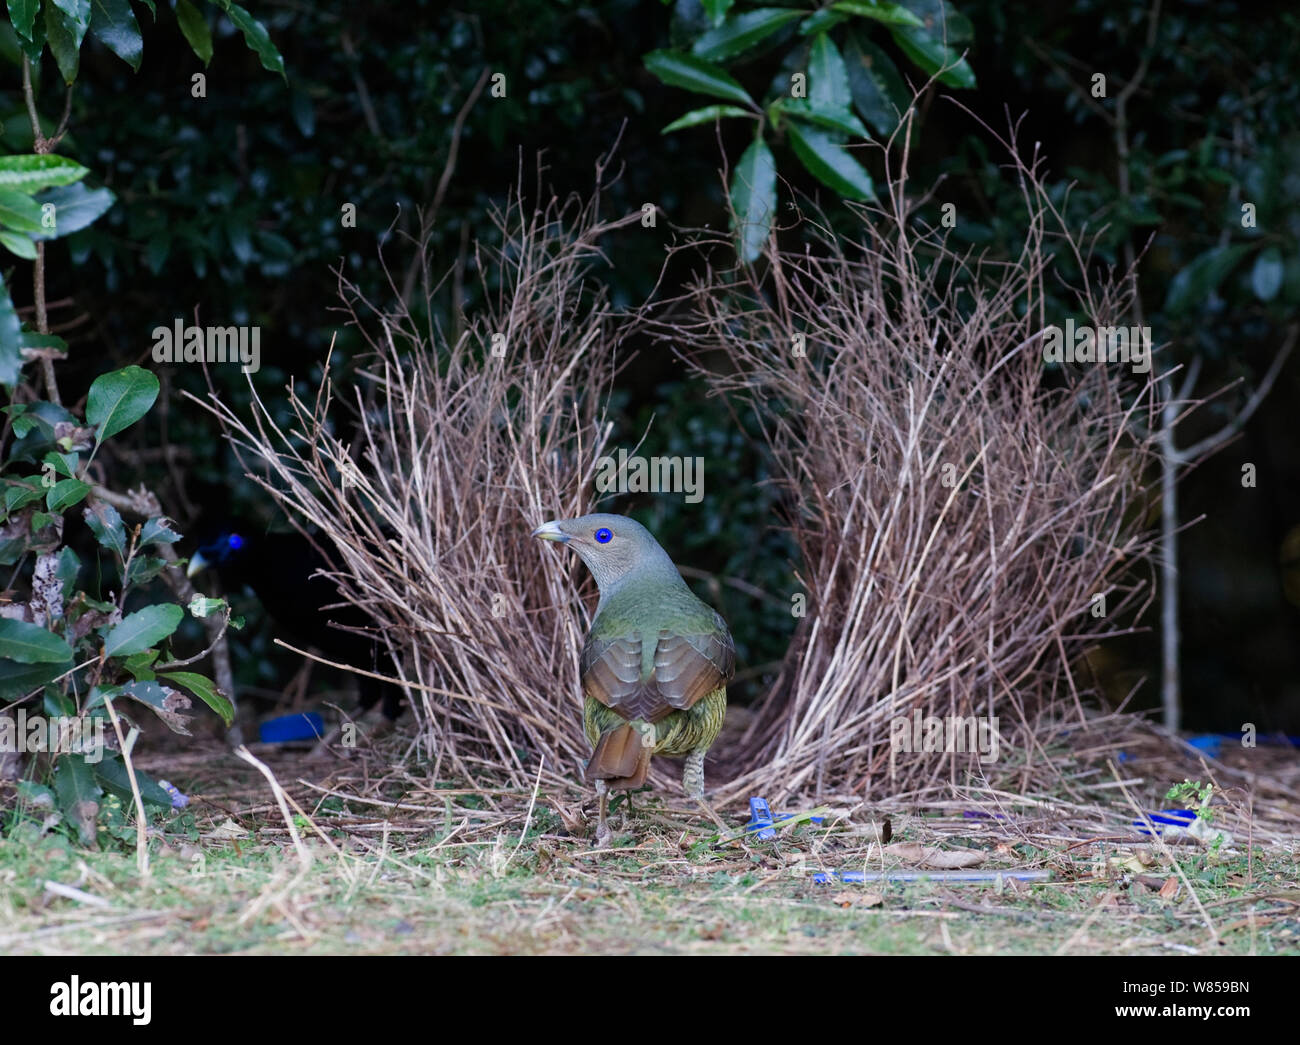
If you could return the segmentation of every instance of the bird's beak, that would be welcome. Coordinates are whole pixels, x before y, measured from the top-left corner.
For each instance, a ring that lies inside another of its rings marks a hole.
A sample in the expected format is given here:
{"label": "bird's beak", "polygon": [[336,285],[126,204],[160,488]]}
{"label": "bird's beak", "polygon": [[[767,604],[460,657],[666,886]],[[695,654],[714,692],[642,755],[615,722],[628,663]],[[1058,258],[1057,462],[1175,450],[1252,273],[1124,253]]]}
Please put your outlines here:
{"label": "bird's beak", "polygon": [[548,521],[533,531],[532,536],[540,539],[564,544],[569,542],[570,536],[562,530],[556,521]]}
{"label": "bird's beak", "polygon": [[187,578],[192,578],[197,574],[209,567],[210,563],[200,553],[196,551],[189,561],[186,571]]}

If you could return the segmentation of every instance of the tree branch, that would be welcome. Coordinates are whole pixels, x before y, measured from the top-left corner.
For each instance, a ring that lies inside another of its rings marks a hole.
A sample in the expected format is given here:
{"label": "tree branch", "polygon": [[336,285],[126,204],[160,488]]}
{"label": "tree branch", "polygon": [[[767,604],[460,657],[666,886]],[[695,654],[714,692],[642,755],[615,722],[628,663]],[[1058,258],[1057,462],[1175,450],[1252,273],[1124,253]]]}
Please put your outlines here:
{"label": "tree branch", "polygon": [[1178,452],[1178,458],[1183,464],[1214,452],[1236,435],[1246,424],[1267,395],[1294,348],[1300,327],[1293,323],[1281,348],[1261,381],[1243,408],[1233,419],[1217,432],[1203,439],[1191,447]]}

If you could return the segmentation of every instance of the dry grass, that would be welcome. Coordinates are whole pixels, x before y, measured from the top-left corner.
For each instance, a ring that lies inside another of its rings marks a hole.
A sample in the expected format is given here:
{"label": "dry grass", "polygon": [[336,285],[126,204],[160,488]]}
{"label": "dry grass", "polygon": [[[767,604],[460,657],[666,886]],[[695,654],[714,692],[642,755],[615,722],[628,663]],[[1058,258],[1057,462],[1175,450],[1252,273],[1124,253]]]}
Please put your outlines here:
{"label": "dry grass", "polygon": [[[863,213],[858,243],[823,234],[813,250],[771,253],[765,270],[707,273],[684,301],[652,322],[695,360],[726,354],[731,368],[700,367],[698,376],[737,401],[750,400],[766,423],[773,470],[782,484],[808,608],[775,683],[740,739],[725,747],[716,800],[722,806],[761,792],[775,803],[836,795],[874,802],[971,802],[987,810],[1052,794],[1079,814],[1107,808],[1124,786],[1084,768],[1087,754],[1147,735],[1137,717],[1092,715],[1069,664],[1084,644],[1118,630],[1111,620],[1148,601],[1152,535],[1143,528],[1153,383],[1112,366],[1070,367],[1043,381],[1042,330],[1066,317],[1045,315],[1050,248],[1076,252],[1086,273],[1086,248],[1062,226],[1036,175],[1007,147],[1024,197],[1026,237],[1018,257],[999,263],[950,251],[944,230],[920,228],[910,212],[905,168],[899,168],[886,207]],[[259,399],[248,418],[210,401],[258,480],[301,526],[316,529],[340,550],[336,573],[346,598],[370,612],[401,667],[421,728],[406,755],[426,760],[428,774],[491,797],[499,790],[565,792],[579,776],[588,747],[580,732],[577,657],[589,612],[573,593],[584,577],[571,558],[548,556],[527,535],[542,520],[589,510],[593,474],[609,433],[603,414],[629,318],[612,316],[594,272],[602,237],[639,219],[600,220],[596,198],[532,208],[518,192],[498,221],[502,247],[476,253],[479,277],[498,277],[483,313],[457,319],[457,333],[418,328],[406,311],[382,312],[343,287],[352,322],[367,334],[374,361],[346,404],[337,401],[329,378],[309,397],[290,389],[294,423],[282,430]],[[1002,758],[986,766],[971,752],[901,754],[889,744],[891,722],[916,712],[997,720]],[[1076,288],[1077,311],[1098,327],[1126,323],[1126,299],[1115,281]],[[1097,596],[1106,597],[1105,616],[1091,614]]]}
{"label": "dry grass", "polygon": [[[904,166],[883,206],[863,209],[855,242],[805,220],[812,247],[770,251],[766,268],[706,271],[661,326],[715,388],[749,403],[766,435],[799,557],[798,580],[808,606],[777,683],[757,708],[728,795],[766,789],[777,797],[839,790],[874,796],[994,779],[1004,791],[1057,768],[1042,738],[1085,723],[1084,702],[1069,665],[1087,639],[1118,632],[1115,617],[1149,601],[1153,534],[1143,525],[1155,384],[1116,365],[1072,365],[1044,380],[1042,332],[1067,317],[1046,314],[1051,248],[1084,254],[1085,248],[1062,226],[1036,175],[1007,148],[1022,190],[1026,233],[1018,257],[996,262],[950,249],[947,229],[924,227],[916,217]],[[903,755],[889,744],[891,723],[919,711],[926,715],[996,718],[1008,759],[984,768],[968,753]],[[1128,324],[1127,302],[1118,281],[1074,289],[1075,308],[1093,326]],[[1092,613],[1098,597],[1105,598],[1104,616]]]}
{"label": "dry grass", "polygon": [[[1294,840],[1245,836],[1215,853],[1200,846],[1161,846],[1133,833],[1122,800],[1096,786],[1113,777],[1099,752],[1075,784],[1088,806],[1052,794],[961,796],[923,808],[904,800],[867,808],[856,795],[829,796],[826,820],[786,828],[772,841],[717,842],[711,823],[660,795],[641,796],[610,850],[594,851],[581,833],[589,826],[573,789],[495,789],[483,794],[435,777],[406,758],[405,741],[392,737],[321,776],[321,764],[273,747],[256,751],[277,784],[220,747],[141,755],[142,768],[170,774],[192,798],[190,812],[150,837],[152,873],[143,877],[119,851],[89,853],[40,828],[40,817],[7,816],[6,834],[14,843],[0,849],[0,949],[28,954],[345,953],[1231,953],[1280,954],[1300,952],[1300,906]],[[1046,882],[817,884],[813,872],[910,868],[917,845],[966,855],[983,871],[1046,870]],[[1206,767],[1163,746],[1155,759],[1137,749],[1120,779],[1140,803]],[[1229,790],[1217,816],[1237,817],[1226,765],[1207,767]],[[1258,752],[1246,762],[1262,796],[1271,771]],[[887,817],[894,839],[882,848],[877,839]]]}
{"label": "dry grass", "polygon": [[588,203],[553,200],[536,210],[518,192],[497,219],[502,246],[477,250],[477,265],[490,304],[451,339],[441,329],[418,329],[408,311],[380,312],[343,285],[351,323],[365,334],[374,357],[350,403],[336,402],[329,376],[311,399],[290,388],[293,427],[280,430],[265,402],[255,397],[252,418],[240,418],[215,398],[205,404],[227,425],[234,445],[250,459],[252,476],[302,525],[323,535],[340,551],[336,574],[345,597],[370,613],[401,667],[422,731],[415,746],[430,753],[433,770],[487,789],[504,780],[520,787],[538,775],[556,783],[573,777],[588,753],[577,712],[577,655],[588,618],[573,594],[578,576],[542,563],[542,551],[528,532],[544,520],[587,512],[593,475],[610,430],[602,413],[612,383],[621,332],[589,270],[601,260],[599,240],[640,216],[605,223],[598,219],[599,194]]}

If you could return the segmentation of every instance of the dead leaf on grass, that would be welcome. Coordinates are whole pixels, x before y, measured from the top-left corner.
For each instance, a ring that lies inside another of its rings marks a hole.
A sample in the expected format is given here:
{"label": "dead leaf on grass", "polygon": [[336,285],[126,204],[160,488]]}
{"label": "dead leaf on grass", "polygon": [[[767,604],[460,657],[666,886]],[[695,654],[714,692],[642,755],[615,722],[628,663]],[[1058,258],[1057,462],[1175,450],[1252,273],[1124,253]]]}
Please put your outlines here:
{"label": "dead leaf on grass", "polygon": [[877,906],[883,903],[883,894],[873,891],[858,891],[846,890],[832,896],[831,901],[842,908],[858,907],[869,908]]}
{"label": "dead leaf on grass", "polygon": [[958,869],[977,866],[985,861],[987,854],[979,851],[971,850],[946,850],[931,846],[924,846],[917,843],[896,843],[887,847],[886,853],[908,863],[935,869]]}
{"label": "dead leaf on grass", "polygon": [[231,819],[227,818],[224,823],[216,827],[212,831],[205,833],[201,837],[218,840],[230,840],[248,837],[249,832]]}

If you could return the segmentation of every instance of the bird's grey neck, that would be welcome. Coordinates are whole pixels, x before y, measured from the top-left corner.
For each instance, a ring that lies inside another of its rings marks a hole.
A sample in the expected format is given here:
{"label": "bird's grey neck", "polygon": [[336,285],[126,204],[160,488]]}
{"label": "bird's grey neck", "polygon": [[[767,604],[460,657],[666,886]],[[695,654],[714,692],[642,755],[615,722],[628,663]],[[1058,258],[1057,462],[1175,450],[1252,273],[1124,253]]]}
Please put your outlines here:
{"label": "bird's grey neck", "polygon": [[605,605],[627,585],[634,582],[640,587],[657,584],[666,587],[687,587],[674,563],[662,549],[656,547],[653,554],[647,554],[633,569],[612,575],[603,570],[591,569],[600,593],[598,609]]}

